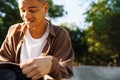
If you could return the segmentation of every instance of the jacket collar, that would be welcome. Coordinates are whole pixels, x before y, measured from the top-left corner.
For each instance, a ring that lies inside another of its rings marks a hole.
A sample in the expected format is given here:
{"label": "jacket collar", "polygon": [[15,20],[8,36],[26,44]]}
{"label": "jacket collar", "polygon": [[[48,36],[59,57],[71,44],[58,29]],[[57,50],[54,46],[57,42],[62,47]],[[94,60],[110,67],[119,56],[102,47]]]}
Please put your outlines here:
{"label": "jacket collar", "polygon": [[23,22],[19,25],[21,25],[21,29],[20,29],[22,33],[23,31],[23,34],[25,34],[27,27],[25,23]]}
{"label": "jacket collar", "polygon": [[48,21],[49,25],[49,32],[52,36],[56,36],[55,31],[54,25],[52,25],[52,24],[49,20],[45,19]]}
{"label": "jacket collar", "polygon": [[[52,36],[56,36],[54,26],[51,22],[50,20],[46,19],[46,20],[49,24],[49,32]],[[21,24],[21,31],[25,34],[27,27],[24,22]]]}

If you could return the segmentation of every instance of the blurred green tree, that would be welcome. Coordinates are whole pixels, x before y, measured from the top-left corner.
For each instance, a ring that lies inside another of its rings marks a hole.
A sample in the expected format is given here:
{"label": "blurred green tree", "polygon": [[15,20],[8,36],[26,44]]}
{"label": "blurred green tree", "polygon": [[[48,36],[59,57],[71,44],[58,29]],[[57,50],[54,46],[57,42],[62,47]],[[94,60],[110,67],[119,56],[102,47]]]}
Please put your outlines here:
{"label": "blurred green tree", "polygon": [[91,7],[85,14],[87,15],[86,20],[89,24],[90,22],[90,27],[86,30],[88,34],[86,35],[87,39],[87,44],[88,42],[89,47],[88,51],[93,55],[91,56],[95,56],[91,59],[94,63],[94,64],[101,65],[105,65],[116,66],[120,64],[120,42],[119,44],[120,38],[120,7],[120,0],[98,0],[98,2],[96,3],[93,2],[91,5]]}

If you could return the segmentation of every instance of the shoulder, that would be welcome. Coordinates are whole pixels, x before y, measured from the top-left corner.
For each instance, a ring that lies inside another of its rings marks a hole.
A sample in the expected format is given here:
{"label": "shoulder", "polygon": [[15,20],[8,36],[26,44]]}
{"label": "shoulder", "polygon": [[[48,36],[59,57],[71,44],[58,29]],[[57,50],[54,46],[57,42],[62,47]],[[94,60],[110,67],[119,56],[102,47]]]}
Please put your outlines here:
{"label": "shoulder", "polygon": [[8,30],[9,31],[21,30],[22,27],[24,23],[17,23],[12,25],[11,25]]}
{"label": "shoulder", "polygon": [[68,32],[64,27],[55,25],[52,24],[52,25],[49,27],[53,29],[50,29],[50,32],[54,33],[55,36],[59,36],[59,35],[63,37],[70,34]]}
{"label": "shoulder", "polygon": [[12,37],[13,36],[17,36],[21,34],[24,30],[23,29],[24,27],[24,23],[17,23],[12,25],[11,25],[8,30],[7,35],[7,36]]}

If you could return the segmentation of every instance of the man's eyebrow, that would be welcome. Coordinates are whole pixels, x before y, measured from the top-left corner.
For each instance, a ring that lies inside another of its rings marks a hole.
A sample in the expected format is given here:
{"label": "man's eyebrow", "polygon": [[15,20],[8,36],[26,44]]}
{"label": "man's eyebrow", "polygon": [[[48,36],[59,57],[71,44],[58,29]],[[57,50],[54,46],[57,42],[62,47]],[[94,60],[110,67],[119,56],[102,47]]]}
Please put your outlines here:
{"label": "man's eyebrow", "polygon": [[31,7],[27,7],[30,8],[38,8],[35,6],[29,6]]}

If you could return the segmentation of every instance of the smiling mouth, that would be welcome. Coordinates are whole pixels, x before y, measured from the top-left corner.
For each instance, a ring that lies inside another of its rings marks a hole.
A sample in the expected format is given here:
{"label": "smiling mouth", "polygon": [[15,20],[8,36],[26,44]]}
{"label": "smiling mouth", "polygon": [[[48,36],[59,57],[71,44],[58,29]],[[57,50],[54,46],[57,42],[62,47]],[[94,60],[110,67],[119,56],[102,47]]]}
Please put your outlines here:
{"label": "smiling mouth", "polygon": [[30,24],[34,22],[35,21],[25,21],[26,24]]}

